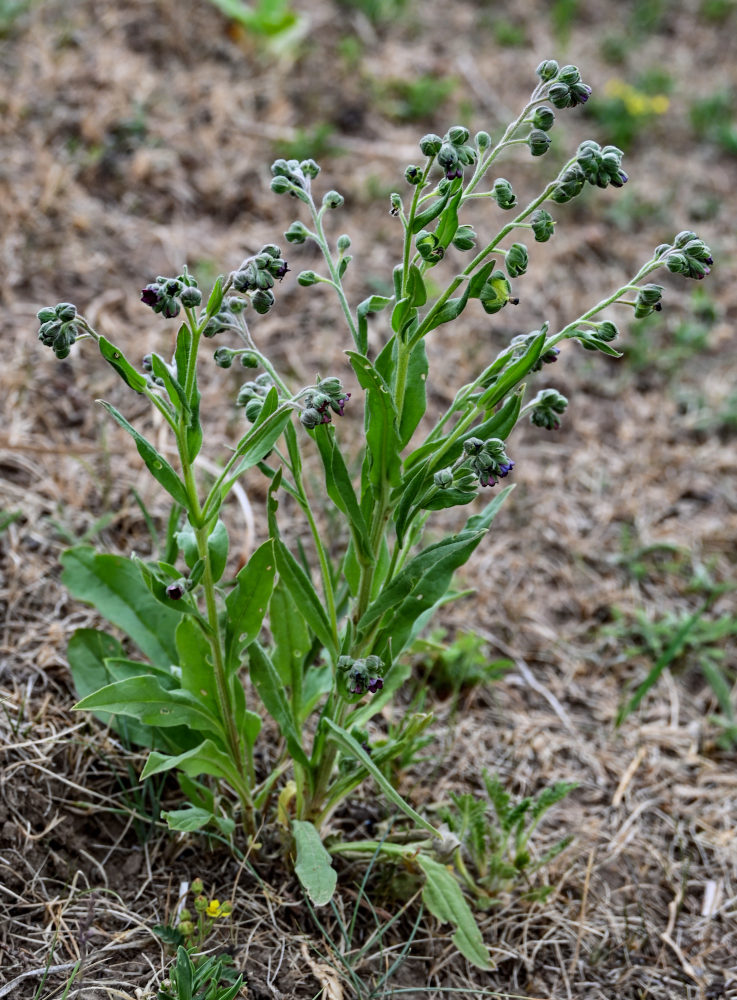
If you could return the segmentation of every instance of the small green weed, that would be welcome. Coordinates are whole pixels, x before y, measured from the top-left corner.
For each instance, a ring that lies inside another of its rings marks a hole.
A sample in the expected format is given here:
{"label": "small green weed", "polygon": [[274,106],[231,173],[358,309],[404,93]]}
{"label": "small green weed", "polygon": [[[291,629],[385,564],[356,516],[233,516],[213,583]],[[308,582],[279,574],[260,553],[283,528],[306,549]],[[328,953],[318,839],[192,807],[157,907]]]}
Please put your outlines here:
{"label": "small green weed", "polygon": [[430,121],[437,116],[440,106],[444,104],[453,93],[457,86],[457,79],[450,77],[437,77],[430,74],[425,74],[413,79],[397,79],[386,81],[380,88],[379,101],[381,109],[386,116],[394,120],[410,122]]}
{"label": "small green weed", "polygon": [[158,991],[157,1000],[232,1000],[239,995],[243,982],[243,976],[231,968],[232,960],[229,956],[204,956],[194,959],[184,946],[179,946],[175,960],[170,970],[168,979],[164,981]]}
{"label": "small green weed", "polygon": [[547,811],[577,787],[576,783],[558,782],[532,797],[527,796],[515,801],[496,775],[490,776],[484,773],[486,799],[468,793],[460,795],[451,794],[452,805],[442,807],[439,811],[442,818],[461,843],[454,858],[458,870],[479,907],[486,908],[497,904],[499,893],[509,891],[523,878],[531,887],[524,897],[536,900],[544,899],[553,888],[548,885],[532,888],[529,877],[562,852],[574,840],[572,835],[565,836],[539,858],[533,859],[528,847],[531,836]]}
{"label": "small green weed", "polygon": [[416,657],[423,685],[429,685],[442,697],[456,697],[465,688],[481,684],[489,684],[498,680],[515,665],[508,659],[490,659],[486,642],[473,632],[461,631],[449,645],[442,642],[448,632],[441,628],[433,631],[427,639],[418,640],[411,651]]}
{"label": "small green weed", "polygon": [[309,155],[316,155],[322,158],[340,155],[341,149],[333,140],[335,130],[333,125],[328,122],[320,122],[308,128],[297,129],[291,139],[280,139],[274,143],[274,151],[277,156],[287,159],[304,159]]}
{"label": "small green weed", "polygon": [[727,88],[694,102],[690,109],[690,122],[696,138],[701,141],[710,142],[729,155],[737,155],[737,122],[735,118],[735,101],[737,93],[733,88]]}
{"label": "small green weed", "polygon": [[348,9],[358,11],[364,15],[374,26],[394,22],[401,18],[409,6],[409,0],[338,0],[339,5]]}
{"label": "small green weed", "polygon": [[227,18],[237,23],[247,32],[279,48],[289,48],[294,42],[303,29],[303,21],[290,5],[290,0],[259,0],[253,5],[246,4],[243,0],[209,0]]}

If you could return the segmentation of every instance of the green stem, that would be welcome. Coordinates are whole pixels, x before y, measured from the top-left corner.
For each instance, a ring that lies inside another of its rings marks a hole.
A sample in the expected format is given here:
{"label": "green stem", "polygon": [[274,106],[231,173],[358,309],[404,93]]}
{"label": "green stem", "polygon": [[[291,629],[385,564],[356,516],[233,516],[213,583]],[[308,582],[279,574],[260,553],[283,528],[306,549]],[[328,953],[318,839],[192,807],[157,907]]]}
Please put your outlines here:
{"label": "green stem", "polygon": [[317,241],[330,272],[343,312],[355,345],[358,347],[358,332],[342,284],[325,236],[322,221],[322,210],[318,211],[310,195],[309,205],[314,224]]}

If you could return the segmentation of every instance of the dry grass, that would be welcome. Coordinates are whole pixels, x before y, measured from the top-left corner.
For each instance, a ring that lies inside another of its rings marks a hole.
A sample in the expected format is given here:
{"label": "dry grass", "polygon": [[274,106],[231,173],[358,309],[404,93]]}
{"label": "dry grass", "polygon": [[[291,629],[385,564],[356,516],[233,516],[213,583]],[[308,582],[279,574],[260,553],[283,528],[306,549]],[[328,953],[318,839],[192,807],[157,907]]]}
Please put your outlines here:
{"label": "dry grass", "polygon": [[[333,971],[340,950],[366,985],[378,980],[398,955],[418,913],[414,902],[378,947],[358,958],[375,925],[363,901],[354,942],[341,942],[336,914],[320,911],[333,944],[326,943],[265,832],[263,849],[241,862],[220,845],[166,834],[156,809],[177,792],[167,784],[148,797],[136,788],[140,760],[93,722],[71,713],[74,696],[64,657],[67,638],[93,616],[69,600],[58,580],[58,556],[70,539],[86,536],[115,551],[146,550],[146,527],[132,488],[157,517],[165,511],[119,431],[103,423],[90,400],[110,398],[165,445],[163,431],[85,351],[58,365],[34,341],[34,312],[49,301],[73,300],[134,358],[150,349],[149,318],[134,293],[152,275],[177,271],[183,260],[215,274],[288,227],[290,206],[268,193],[271,141],[328,120],[345,154],[325,161],[325,183],[348,194],[340,229],[351,233],[365,269],[353,276],[357,296],[386,270],[396,231],[376,191],[392,191],[421,131],[443,131],[452,117],[492,128],[525,97],[534,65],[552,52],[547,5],[525,0],[498,10],[524,27],[526,48],[495,46],[484,4],[425,2],[420,27],[410,19],[379,30],[328,2],[310,1],[311,41],[297,62],[275,63],[218,19],[205,1],[182,7],[171,0],[82,0],[74,6],[55,0],[32,6],[0,40],[0,296],[5,365],[0,378],[0,510],[21,514],[0,536],[0,997],[54,1000],[77,969],[69,998],[146,997],[170,961],[151,928],[176,914],[181,885],[202,874],[214,894],[235,901],[234,917],[207,944],[228,950],[247,975],[250,999],[358,997],[355,983]],[[543,873],[556,889],[545,905],[527,903],[513,892],[481,920],[498,969],[483,975],[460,961],[443,929],[425,921],[385,994],[428,1000],[454,995],[539,997],[548,1000],[719,1000],[737,997],[737,778],[735,753],[718,747],[714,697],[697,669],[669,675],[620,730],[612,725],[625,691],[644,677],[652,660],[629,655],[623,630],[641,607],[652,617],[692,611],[701,598],[692,591],[704,567],[716,583],[735,584],[737,505],[734,425],[723,421],[704,431],[702,417],[726,411],[737,380],[733,161],[712,145],[695,146],[684,112],[689,100],[725,86],[734,19],[709,24],[697,2],[667,5],[660,26],[615,69],[601,62],[599,41],[621,13],[596,0],[582,9],[566,49],[598,91],[610,75],[631,76],[650,63],[668,67],[674,81],[671,110],[631,151],[629,190],[561,211],[559,230],[549,247],[535,247],[521,305],[491,332],[478,321],[431,344],[433,359],[450,377],[431,386],[436,406],[510,335],[550,321],[554,328],[633,270],[649,248],[685,226],[701,230],[720,262],[705,287],[714,307],[706,348],[671,368],[595,358],[568,346],[548,380],[572,399],[566,427],[554,437],[523,428],[512,441],[517,488],[466,575],[477,595],[448,611],[445,626],[473,629],[487,641],[490,656],[511,656],[517,668],[491,689],[464,691],[458,704],[436,698],[433,755],[408,775],[405,790],[418,805],[430,805],[451,790],[479,789],[483,769],[499,772],[517,793],[533,792],[554,780],[578,780],[579,788],[544,823],[532,845],[540,854],[570,829],[577,841]],[[278,309],[255,330],[276,361],[307,382],[330,362],[342,371],[340,319],[331,301],[284,281]],[[387,118],[368,81],[425,73],[461,80],[441,117],[411,126]],[[204,395],[223,443],[237,431],[228,396],[236,377],[213,372]],[[671,349],[679,315],[693,316],[689,287],[668,279],[666,326],[651,334],[661,349]],[[259,534],[262,487],[255,480],[229,514],[237,527],[252,502],[242,548]],[[584,115],[570,115],[554,132],[561,149],[598,130]],[[360,71],[339,54],[338,39],[357,31],[364,47]],[[349,917],[358,897],[347,865],[336,907]],[[636,573],[634,548],[680,546],[674,566],[661,555],[638,556],[645,570]],[[729,590],[712,605],[710,617],[736,613]],[[535,165],[520,168],[519,192],[535,189]],[[735,670],[734,638],[723,643],[726,667]],[[294,249],[295,270],[312,265],[308,252]],[[381,920],[398,906],[377,896]],[[152,333],[160,350],[168,335],[160,324]]]}

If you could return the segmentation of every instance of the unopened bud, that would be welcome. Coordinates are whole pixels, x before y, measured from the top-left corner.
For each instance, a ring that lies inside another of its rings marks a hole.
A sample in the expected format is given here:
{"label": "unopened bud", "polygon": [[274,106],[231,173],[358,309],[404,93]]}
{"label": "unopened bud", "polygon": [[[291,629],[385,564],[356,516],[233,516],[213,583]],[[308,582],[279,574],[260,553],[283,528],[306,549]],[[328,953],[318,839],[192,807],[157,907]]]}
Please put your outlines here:
{"label": "unopened bud", "polygon": [[536,75],[545,82],[552,80],[558,73],[559,69],[557,61],[553,60],[545,60],[539,64],[536,70]]}

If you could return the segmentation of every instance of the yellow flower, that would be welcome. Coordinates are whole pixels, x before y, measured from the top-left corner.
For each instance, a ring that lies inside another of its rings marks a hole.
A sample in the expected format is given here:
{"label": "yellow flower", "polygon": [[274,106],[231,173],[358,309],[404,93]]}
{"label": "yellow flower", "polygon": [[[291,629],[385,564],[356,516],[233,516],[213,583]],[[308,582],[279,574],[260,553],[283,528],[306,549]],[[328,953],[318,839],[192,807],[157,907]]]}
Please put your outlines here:
{"label": "yellow flower", "polygon": [[219,900],[213,898],[209,903],[205,912],[208,917],[215,919],[224,914]]}

